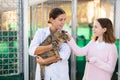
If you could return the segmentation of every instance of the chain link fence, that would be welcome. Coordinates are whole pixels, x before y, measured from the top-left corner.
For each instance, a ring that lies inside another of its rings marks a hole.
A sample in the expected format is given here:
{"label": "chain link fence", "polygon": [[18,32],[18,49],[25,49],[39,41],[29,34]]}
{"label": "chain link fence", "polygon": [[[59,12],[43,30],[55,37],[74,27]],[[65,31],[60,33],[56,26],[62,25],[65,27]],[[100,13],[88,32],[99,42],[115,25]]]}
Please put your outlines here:
{"label": "chain link fence", "polygon": [[[19,15],[20,15],[19,11],[20,7],[19,8],[20,2],[20,0],[0,0],[0,80],[6,80],[10,79],[11,80],[23,80],[21,79],[20,78],[20,77],[22,70],[23,67],[20,68],[20,65],[24,64],[23,63],[21,59],[19,58],[21,57],[23,53],[21,55],[19,51],[20,48],[19,43],[20,45],[19,41],[20,39],[19,34],[20,36],[19,31],[19,27],[18,27],[19,22],[18,18],[19,20]],[[21,72],[20,70],[21,68]]]}

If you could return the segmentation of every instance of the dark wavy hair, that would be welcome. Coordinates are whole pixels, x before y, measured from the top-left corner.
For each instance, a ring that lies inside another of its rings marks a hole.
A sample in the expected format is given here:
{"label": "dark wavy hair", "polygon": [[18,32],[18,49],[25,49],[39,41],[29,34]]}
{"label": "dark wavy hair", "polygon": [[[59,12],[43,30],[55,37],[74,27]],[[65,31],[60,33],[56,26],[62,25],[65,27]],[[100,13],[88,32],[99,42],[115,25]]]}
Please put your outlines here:
{"label": "dark wavy hair", "polygon": [[[64,10],[60,8],[54,8],[50,11],[49,15],[49,19],[51,18],[56,19],[59,15],[64,14],[66,14]],[[52,23],[49,21],[48,21],[48,23]]]}
{"label": "dark wavy hair", "polygon": [[[96,19],[100,24],[102,28],[106,28],[106,31],[103,35],[103,40],[107,43],[115,43],[116,39],[114,35],[114,32],[113,25],[110,19],[106,18],[100,18]],[[97,40],[98,37],[97,36],[95,40]]]}

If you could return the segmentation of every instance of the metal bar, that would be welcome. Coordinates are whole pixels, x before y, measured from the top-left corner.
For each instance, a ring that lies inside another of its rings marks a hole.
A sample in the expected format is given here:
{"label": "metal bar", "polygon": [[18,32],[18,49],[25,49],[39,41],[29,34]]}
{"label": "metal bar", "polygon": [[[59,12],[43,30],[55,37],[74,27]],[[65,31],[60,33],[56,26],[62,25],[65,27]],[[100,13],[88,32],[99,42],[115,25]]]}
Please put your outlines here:
{"label": "metal bar", "polygon": [[0,12],[0,30],[2,30],[2,27],[1,29],[2,25],[2,14]]}
{"label": "metal bar", "polygon": [[42,14],[41,12],[42,16],[42,25],[41,25],[43,28],[44,24],[44,0],[42,0],[41,6],[41,10]]}
{"label": "metal bar", "polygon": [[119,22],[120,20],[120,7],[119,9],[120,5],[119,6],[120,2],[119,0],[115,0],[114,3],[114,21],[115,31],[115,35],[118,40],[119,38],[119,48],[118,61],[118,71],[117,76],[118,74],[118,80],[120,80],[120,58],[119,60],[120,54],[120,26],[119,28],[120,24]]}
{"label": "metal bar", "polygon": [[28,59],[28,55],[29,57],[28,52],[28,0],[24,0],[23,5],[23,23],[24,27],[23,25],[24,35],[23,34],[24,38],[24,80],[29,80],[29,71],[28,62],[29,64]]}
{"label": "metal bar", "polygon": [[114,22],[115,28],[115,32],[116,38],[119,38],[120,40],[120,32],[119,34],[120,27],[119,29],[120,23],[119,24],[120,16],[120,7],[119,9],[120,5],[119,6],[120,2],[119,0],[115,0],[115,5],[114,3],[115,8],[113,9],[115,9],[114,14],[115,12],[114,19],[115,24]]}
{"label": "metal bar", "polygon": [[[77,12],[77,0],[73,0],[72,3],[72,14],[73,12],[72,17],[72,35],[75,40],[76,40],[76,30],[77,22],[76,24],[77,20],[77,16],[76,18]],[[76,56],[74,54],[71,54],[71,80],[76,80]],[[71,52],[73,53],[73,51]]]}
{"label": "metal bar", "polygon": [[19,73],[23,73],[23,42],[22,44],[23,40],[23,8],[22,3],[23,5],[22,0],[19,0],[18,3],[18,9],[19,7],[18,12],[18,60],[19,64],[18,67],[18,71]]}

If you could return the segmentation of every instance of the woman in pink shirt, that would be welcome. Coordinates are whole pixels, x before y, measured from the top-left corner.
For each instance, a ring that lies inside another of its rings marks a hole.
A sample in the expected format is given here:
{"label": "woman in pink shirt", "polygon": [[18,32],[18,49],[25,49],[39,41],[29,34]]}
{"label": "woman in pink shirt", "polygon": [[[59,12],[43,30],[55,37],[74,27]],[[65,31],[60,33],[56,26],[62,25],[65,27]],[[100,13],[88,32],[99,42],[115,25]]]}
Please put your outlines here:
{"label": "woman in pink shirt", "polygon": [[114,71],[117,59],[117,49],[115,45],[115,39],[116,41],[114,34],[113,26],[111,21],[107,18],[99,18],[94,21],[93,30],[95,37],[95,38],[90,41],[86,46],[82,48],[78,47],[76,43],[72,37],[70,36],[69,35],[70,39],[68,42],[69,46],[71,47],[74,52],[75,55],[80,56],[86,56],[86,64],[83,80],[111,80],[112,75]]}

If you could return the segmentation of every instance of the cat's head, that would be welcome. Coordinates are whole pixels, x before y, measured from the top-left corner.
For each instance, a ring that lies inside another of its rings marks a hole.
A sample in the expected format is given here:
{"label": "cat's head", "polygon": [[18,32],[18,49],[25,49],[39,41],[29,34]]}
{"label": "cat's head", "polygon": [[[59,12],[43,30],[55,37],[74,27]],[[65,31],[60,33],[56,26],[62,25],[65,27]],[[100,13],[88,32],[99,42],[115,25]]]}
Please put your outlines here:
{"label": "cat's head", "polygon": [[54,35],[57,39],[58,41],[63,42],[67,41],[69,38],[67,34],[66,35],[67,31],[63,30],[58,30]]}

